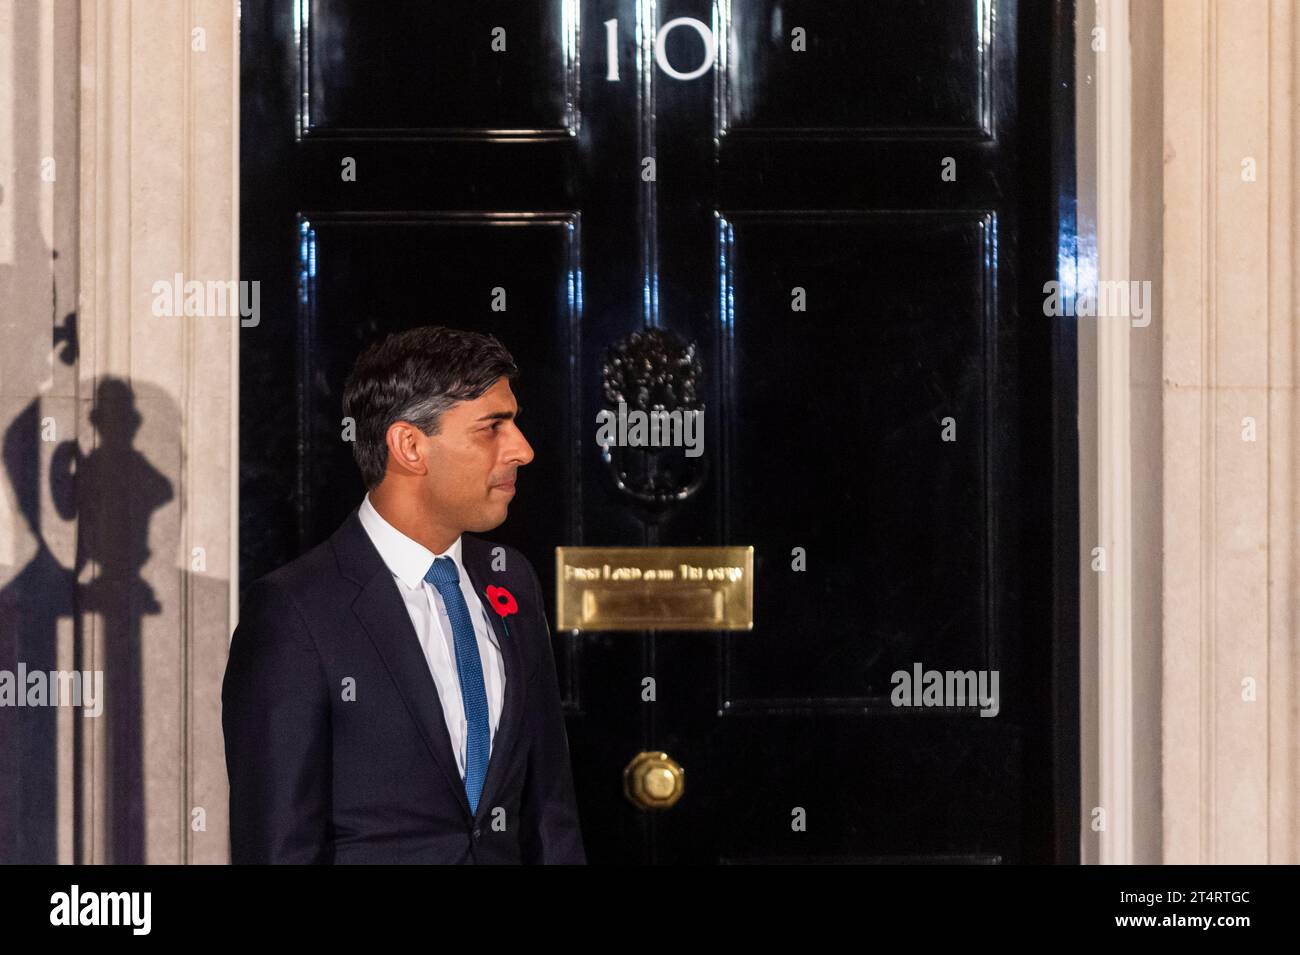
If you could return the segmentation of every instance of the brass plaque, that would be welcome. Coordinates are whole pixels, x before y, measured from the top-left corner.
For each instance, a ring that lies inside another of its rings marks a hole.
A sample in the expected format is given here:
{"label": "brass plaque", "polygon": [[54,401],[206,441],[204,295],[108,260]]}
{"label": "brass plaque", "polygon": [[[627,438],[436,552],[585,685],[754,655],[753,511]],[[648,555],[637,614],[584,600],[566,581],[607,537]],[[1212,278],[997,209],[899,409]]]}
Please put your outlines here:
{"label": "brass plaque", "polygon": [[753,547],[557,547],[556,552],[557,628],[575,630],[747,630],[753,627]]}

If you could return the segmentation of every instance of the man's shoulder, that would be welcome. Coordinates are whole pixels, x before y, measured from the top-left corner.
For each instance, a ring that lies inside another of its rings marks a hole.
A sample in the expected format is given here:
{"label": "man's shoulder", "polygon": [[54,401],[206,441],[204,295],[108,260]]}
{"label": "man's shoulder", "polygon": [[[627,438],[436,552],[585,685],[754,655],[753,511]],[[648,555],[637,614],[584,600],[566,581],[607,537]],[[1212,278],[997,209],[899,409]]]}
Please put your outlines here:
{"label": "man's shoulder", "polygon": [[256,597],[269,597],[301,606],[319,606],[321,596],[337,593],[343,581],[330,540],[325,540],[297,557],[251,582],[243,593],[245,602]]}

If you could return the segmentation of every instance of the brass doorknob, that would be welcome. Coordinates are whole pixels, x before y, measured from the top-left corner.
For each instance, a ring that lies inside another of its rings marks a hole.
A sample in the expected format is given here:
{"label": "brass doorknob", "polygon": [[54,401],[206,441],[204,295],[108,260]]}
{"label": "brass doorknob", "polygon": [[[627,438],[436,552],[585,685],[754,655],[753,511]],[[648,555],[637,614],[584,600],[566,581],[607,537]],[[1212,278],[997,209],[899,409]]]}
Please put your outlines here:
{"label": "brass doorknob", "polygon": [[644,751],[637,754],[624,770],[624,791],[628,799],[638,806],[648,809],[669,808],[679,800],[684,790],[685,772],[682,766],[662,751]]}

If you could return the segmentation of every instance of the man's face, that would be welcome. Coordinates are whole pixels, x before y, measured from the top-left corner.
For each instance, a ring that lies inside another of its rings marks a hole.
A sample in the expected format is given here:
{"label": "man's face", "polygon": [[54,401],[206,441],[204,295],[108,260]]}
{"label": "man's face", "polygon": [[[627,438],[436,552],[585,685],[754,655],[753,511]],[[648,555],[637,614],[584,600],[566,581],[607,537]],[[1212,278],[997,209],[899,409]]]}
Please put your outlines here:
{"label": "man's face", "polygon": [[441,416],[439,433],[431,436],[418,435],[430,470],[426,476],[427,502],[442,523],[459,531],[484,532],[499,526],[506,518],[509,504],[515,493],[516,471],[534,458],[534,452],[515,422],[519,408],[508,379],[501,377],[480,398],[456,403]]}

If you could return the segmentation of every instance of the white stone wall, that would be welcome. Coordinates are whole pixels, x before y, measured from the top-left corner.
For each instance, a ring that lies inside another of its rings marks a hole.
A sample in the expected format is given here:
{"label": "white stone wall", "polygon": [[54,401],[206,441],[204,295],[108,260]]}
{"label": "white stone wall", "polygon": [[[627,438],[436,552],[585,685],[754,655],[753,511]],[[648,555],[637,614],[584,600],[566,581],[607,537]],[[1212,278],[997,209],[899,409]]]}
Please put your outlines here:
{"label": "white stone wall", "polygon": [[[8,430],[6,500],[0,519],[0,583],[14,599],[0,618],[12,657],[23,655],[105,673],[104,712],[92,720],[58,707],[54,738],[38,720],[0,744],[0,768],[22,767],[17,783],[0,777],[0,821],[16,805],[22,813],[0,822],[0,854],[58,862],[221,862],[227,858],[226,783],[220,725],[220,684],[232,622],[232,582],[235,559],[237,319],[156,316],[151,308],[157,279],[237,279],[237,28],[235,4],[226,0],[0,0],[0,305],[0,419]],[[77,355],[53,340],[75,313]],[[31,595],[45,592],[52,620],[35,619]],[[40,178],[45,157],[54,158],[54,181]],[[64,501],[51,486],[51,474],[63,475]],[[49,790],[54,806],[42,809],[38,796]],[[6,844],[6,826],[23,832]]]}

